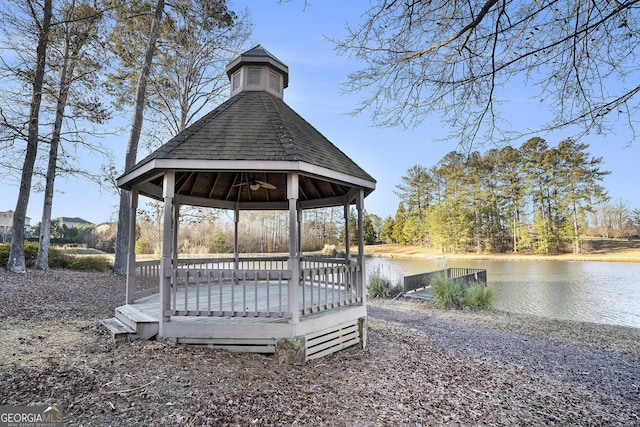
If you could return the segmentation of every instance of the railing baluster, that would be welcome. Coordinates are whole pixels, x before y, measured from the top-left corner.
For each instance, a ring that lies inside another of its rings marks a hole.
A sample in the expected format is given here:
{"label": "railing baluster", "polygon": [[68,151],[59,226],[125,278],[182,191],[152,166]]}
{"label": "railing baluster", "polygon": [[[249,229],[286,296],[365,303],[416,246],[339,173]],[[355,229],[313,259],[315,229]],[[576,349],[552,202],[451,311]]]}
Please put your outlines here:
{"label": "railing baluster", "polygon": [[249,308],[247,307],[246,286],[246,277],[247,271],[243,269],[242,276],[242,290],[243,294],[242,301],[242,309],[243,317],[246,317],[247,312],[245,311]]}
{"label": "railing baluster", "polygon": [[278,271],[278,283],[279,293],[278,291],[279,297],[279,317],[282,317],[283,313],[282,306],[283,308],[283,303],[282,298],[283,294],[282,289],[283,282],[282,284],[282,271]]}
{"label": "railing baluster", "polygon": [[171,307],[171,311],[176,312],[178,309],[177,303],[178,299],[178,270],[174,269],[171,273],[171,281],[173,284],[173,286],[171,290],[171,300],[173,304],[173,307]]}
{"label": "railing baluster", "polygon": [[212,290],[211,285],[211,277],[213,273],[209,268],[206,272],[207,284],[207,312],[210,314],[212,310],[211,301],[211,294]]}
{"label": "railing baluster", "polygon": [[301,270],[301,275],[300,275],[302,279],[300,284],[302,288],[302,311],[303,315],[305,313],[306,305],[306,272],[309,270]]}
{"label": "railing baluster", "polygon": [[235,316],[235,274],[234,270],[228,270],[231,271],[231,276],[229,282],[231,289],[231,310],[232,316]]}
{"label": "railing baluster", "polygon": [[196,303],[195,310],[197,314],[200,310],[200,295],[201,281],[201,277],[200,270],[195,271],[195,276],[196,284],[195,282],[196,290]]}
{"label": "railing baluster", "polygon": [[224,293],[223,291],[225,286],[223,270],[219,270],[217,273],[217,277],[216,282],[218,284],[219,290],[219,303],[218,307],[219,311],[219,315],[222,316],[224,312],[224,298],[223,300]]}
{"label": "railing baluster", "polygon": [[339,284],[336,280],[335,273],[336,268],[337,267],[334,266],[330,267],[332,284],[331,301],[332,308],[333,307],[335,307],[335,297],[336,285],[340,285]]}
{"label": "railing baluster", "polygon": [[187,270],[186,273],[184,287],[184,309],[185,315],[188,311],[188,287],[190,276],[190,270]]}
{"label": "railing baluster", "polygon": [[267,317],[270,317],[270,281],[271,277],[270,275],[270,271],[267,271],[266,288],[266,309]]}
{"label": "railing baluster", "polygon": [[325,295],[324,304],[324,309],[328,308],[328,293],[329,281],[328,283],[329,277],[328,269],[326,266],[324,269],[324,297]]}
{"label": "railing baluster", "polygon": [[315,274],[313,269],[311,269],[309,273],[310,285],[309,291],[310,297],[310,302],[309,309],[311,313],[313,311],[314,301],[314,286],[313,288],[314,282],[314,274]]}
{"label": "railing baluster", "polygon": [[254,317],[258,317],[258,270],[254,271],[254,300],[255,298],[254,305]]}

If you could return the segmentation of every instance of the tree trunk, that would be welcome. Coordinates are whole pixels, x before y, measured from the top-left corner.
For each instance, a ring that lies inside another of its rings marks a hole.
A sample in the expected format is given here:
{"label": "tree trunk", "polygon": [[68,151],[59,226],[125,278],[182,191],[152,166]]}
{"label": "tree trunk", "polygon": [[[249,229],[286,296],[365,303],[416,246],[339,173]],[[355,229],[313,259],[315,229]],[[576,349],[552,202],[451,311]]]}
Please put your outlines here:
{"label": "tree trunk", "polygon": [[[158,0],[155,11],[149,42],[145,54],[145,58],[138,82],[136,96],[134,116],[127,148],[125,163],[125,172],[129,170],[135,165],[137,154],[138,145],[141,133],[143,121],[143,115],[146,97],[146,90],[151,70],[152,63],[155,51],[155,47],[164,8],[164,0]],[[129,249],[129,238],[128,233],[130,221],[130,196],[128,191],[121,190],[120,195],[120,202],[116,243],[116,249],[114,263],[114,274],[123,275],[127,274],[127,257]]]}
{"label": "tree trunk", "polygon": [[39,29],[39,35],[36,53],[36,64],[34,76],[32,98],[30,109],[27,144],[18,197],[13,217],[11,246],[6,269],[12,272],[26,273],[26,266],[24,250],[24,233],[26,213],[30,195],[32,177],[37,153],[39,130],[39,115],[42,96],[42,89],[45,71],[47,46],[52,14],[52,0],[45,0],[43,6],[43,17],[41,23],[37,22],[37,16],[33,16],[36,25]]}
{"label": "tree trunk", "polygon": [[43,211],[41,222],[38,252],[34,268],[40,270],[47,270],[49,267],[48,256],[49,254],[51,218],[55,181],[57,168],[58,152],[65,108],[68,100],[69,88],[71,83],[74,70],[74,64],[70,62],[70,42],[68,33],[65,40],[65,49],[64,60],[61,72],[59,93],[56,106],[56,114],[53,131],[50,143],[50,147],[45,189]]}
{"label": "tree trunk", "polygon": [[57,161],[57,157],[59,141],[52,139],[50,149],[48,166],[45,189],[43,211],[41,222],[40,231],[38,251],[37,258],[33,269],[46,270],[49,268],[48,259],[50,241],[52,202],[53,204],[54,185]]}
{"label": "tree trunk", "polygon": [[572,203],[573,228],[573,250],[575,255],[581,253],[580,241],[578,221],[578,217],[576,204],[575,199],[575,195],[574,195]]}

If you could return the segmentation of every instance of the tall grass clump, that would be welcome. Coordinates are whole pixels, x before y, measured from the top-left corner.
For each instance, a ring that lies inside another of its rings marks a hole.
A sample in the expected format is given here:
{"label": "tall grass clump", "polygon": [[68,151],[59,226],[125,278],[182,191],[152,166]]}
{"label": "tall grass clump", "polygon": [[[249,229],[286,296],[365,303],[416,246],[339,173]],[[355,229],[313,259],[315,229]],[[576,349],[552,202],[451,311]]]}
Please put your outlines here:
{"label": "tall grass clump", "polygon": [[491,309],[493,305],[494,297],[494,289],[483,286],[476,285],[468,287],[465,291],[463,301],[463,306],[469,307],[475,309]]}
{"label": "tall grass clump", "polygon": [[450,279],[443,275],[439,275],[433,279],[431,283],[434,302],[438,308],[448,309],[455,308],[462,308],[462,299],[464,292],[461,286],[457,281]]}
{"label": "tall grass clump", "polygon": [[325,244],[322,250],[322,255],[332,257],[336,257],[337,255],[337,250],[335,245],[333,245]]}
{"label": "tall grass clump", "polygon": [[433,295],[433,301],[438,308],[449,309],[460,309],[464,308],[479,309],[491,309],[493,304],[494,294],[494,289],[479,285],[467,286],[457,280],[448,278],[442,275],[435,278],[431,283]]}
{"label": "tall grass clump", "polygon": [[375,273],[370,275],[368,279],[367,290],[367,294],[369,298],[384,298],[388,296],[388,292],[386,282],[384,278]]}
{"label": "tall grass clump", "polygon": [[367,294],[369,298],[387,298],[393,293],[401,291],[399,285],[393,285],[388,277],[383,273],[381,266],[376,266],[368,276],[367,283]]}

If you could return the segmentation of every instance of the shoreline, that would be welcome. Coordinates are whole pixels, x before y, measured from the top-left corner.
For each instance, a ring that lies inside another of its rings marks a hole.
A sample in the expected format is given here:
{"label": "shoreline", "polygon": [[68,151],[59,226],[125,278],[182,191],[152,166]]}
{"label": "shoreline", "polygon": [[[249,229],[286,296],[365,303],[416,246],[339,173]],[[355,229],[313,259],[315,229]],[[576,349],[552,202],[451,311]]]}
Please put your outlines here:
{"label": "shoreline", "polygon": [[383,244],[379,245],[365,245],[365,256],[369,257],[411,259],[431,259],[437,257],[444,257],[451,259],[488,260],[517,261],[566,261],[599,262],[640,263],[640,248],[622,248],[617,250],[606,252],[574,254],[545,255],[537,254],[522,254],[506,253],[502,254],[468,253],[461,254],[451,253],[442,253],[435,249],[415,246],[395,244]]}

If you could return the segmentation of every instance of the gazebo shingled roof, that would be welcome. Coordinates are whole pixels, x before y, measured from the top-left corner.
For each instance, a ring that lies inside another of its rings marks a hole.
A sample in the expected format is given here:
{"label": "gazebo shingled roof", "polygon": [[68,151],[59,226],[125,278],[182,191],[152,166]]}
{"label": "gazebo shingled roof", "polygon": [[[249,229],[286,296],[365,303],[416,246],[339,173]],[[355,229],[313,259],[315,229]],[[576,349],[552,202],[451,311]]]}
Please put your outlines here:
{"label": "gazebo shingled roof", "polygon": [[[302,173],[300,201],[319,200],[344,196],[353,184],[365,188],[365,196],[375,189],[375,180],[290,107],[279,97],[267,91],[243,90],[210,112],[138,163],[122,177],[121,186],[129,191],[133,184],[148,180],[148,185],[140,192],[155,198],[160,198],[162,191],[162,177],[152,179],[160,169],[177,169],[176,183],[176,194],[242,203],[286,201],[286,171],[299,169]],[[277,186],[275,190],[249,191],[238,183],[257,178]],[[261,56],[272,62],[274,57],[259,45],[249,51],[254,61]],[[230,73],[234,68],[233,62],[229,67]],[[246,60],[246,53],[238,57]]]}

